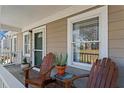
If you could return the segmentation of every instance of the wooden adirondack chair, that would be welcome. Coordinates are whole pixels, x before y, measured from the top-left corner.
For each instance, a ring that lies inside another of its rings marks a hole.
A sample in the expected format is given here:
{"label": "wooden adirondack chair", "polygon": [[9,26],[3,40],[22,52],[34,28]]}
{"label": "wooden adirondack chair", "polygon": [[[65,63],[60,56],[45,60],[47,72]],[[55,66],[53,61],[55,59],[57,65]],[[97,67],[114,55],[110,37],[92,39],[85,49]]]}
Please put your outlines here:
{"label": "wooden adirondack chair", "polygon": [[32,74],[34,75],[29,74],[31,73],[31,69],[34,67],[29,68],[24,70],[25,74],[25,87],[28,87],[28,84],[34,85],[38,87],[46,87],[44,86],[51,82],[55,80],[52,80],[50,77],[51,71],[54,67],[53,65],[54,59],[54,54],[50,53],[46,55],[43,60],[43,63],[41,64],[40,71],[38,74]]}
{"label": "wooden adirondack chair", "polygon": [[77,76],[76,76],[70,80],[65,81],[68,82],[68,87],[72,87],[71,86],[74,81],[75,80],[81,78],[88,77],[87,87],[90,88],[113,88],[118,86],[116,85],[118,74],[118,70],[116,65],[113,61],[112,63],[112,60],[108,58],[104,58],[101,60],[96,60],[96,61],[93,65],[92,67],[89,76],[88,74]]}

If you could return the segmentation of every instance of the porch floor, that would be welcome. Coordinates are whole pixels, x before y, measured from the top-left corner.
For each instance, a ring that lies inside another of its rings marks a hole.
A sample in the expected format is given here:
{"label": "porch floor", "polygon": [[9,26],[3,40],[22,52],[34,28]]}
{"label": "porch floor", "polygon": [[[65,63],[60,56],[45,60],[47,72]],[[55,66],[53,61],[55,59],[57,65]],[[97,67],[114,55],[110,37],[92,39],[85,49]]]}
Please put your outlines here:
{"label": "porch floor", "polygon": [[[19,64],[14,64],[5,66],[4,67],[14,76],[23,84],[24,84],[24,73],[21,68],[21,65]],[[83,70],[70,67],[68,67],[67,70],[67,72],[73,73],[78,75],[81,74],[85,74],[90,72]],[[76,87],[82,88],[81,87],[85,88],[86,84],[87,78],[83,78],[85,79],[79,79],[74,82]],[[59,87],[54,85],[56,84],[53,83],[51,84],[50,84],[46,87],[51,88],[56,88]],[[54,75],[56,72],[56,70],[54,69],[51,74],[52,75]],[[38,72],[34,70],[36,74]]]}
{"label": "porch floor", "polygon": [[19,64],[11,64],[13,65],[8,65],[4,66],[11,74],[17,78],[20,82],[24,84],[24,74],[22,70],[21,69],[21,65]]}

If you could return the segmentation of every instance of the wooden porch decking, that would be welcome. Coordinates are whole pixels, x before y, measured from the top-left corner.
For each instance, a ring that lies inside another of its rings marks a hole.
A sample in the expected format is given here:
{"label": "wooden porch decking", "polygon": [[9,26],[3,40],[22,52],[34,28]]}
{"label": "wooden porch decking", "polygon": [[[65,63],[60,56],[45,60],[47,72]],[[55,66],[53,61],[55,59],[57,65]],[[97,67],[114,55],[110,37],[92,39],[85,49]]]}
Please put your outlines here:
{"label": "wooden porch decking", "polygon": [[[21,65],[19,64],[11,64],[13,65],[3,66],[14,76],[23,84],[24,84],[24,75],[22,70],[21,69]],[[75,75],[90,73],[88,71],[84,70],[71,67],[68,67],[66,71],[72,73],[77,74]],[[85,79],[79,79],[74,82],[76,86],[76,87],[81,88],[85,88],[86,87],[87,79],[88,78],[83,78]],[[120,77],[118,77],[117,87],[123,88],[124,86],[122,83],[124,79]],[[119,75],[123,75],[123,71],[124,69],[123,68],[119,68]],[[55,68],[52,72],[52,74],[53,76],[56,72]],[[51,86],[47,86],[50,87],[52,88],[52,85],[49,85]],[[37,73],[36,70],[35,72]]]}
{"label": "wooden porch decking", "polygon": [[[24,84],[24,74],[21,68],[21,65],[19,64],[11,64],[13,65],[3,66],[13,75],[23,84]],[[66,71],[72,73],[77,74],[75,75],[90,73],[87,71],[83,70],[70,67],[68,67]],[[76,87],[81,88],[85,88],[86,84],[87,78],[83,78],[85,79],[79,79],[74,82],[76,86]],[[54,87],[57,88],[62,88],[58,86],[55,86],[53,87],[54,83],[49,85],[48,84],[47,88],[54,88]],[[54,69],[51,74],[52,75],[54,75],[56,72],[56,70]],[[36,72],[38,71],[32,70],[35,71],[36,75],[38,73]]]}

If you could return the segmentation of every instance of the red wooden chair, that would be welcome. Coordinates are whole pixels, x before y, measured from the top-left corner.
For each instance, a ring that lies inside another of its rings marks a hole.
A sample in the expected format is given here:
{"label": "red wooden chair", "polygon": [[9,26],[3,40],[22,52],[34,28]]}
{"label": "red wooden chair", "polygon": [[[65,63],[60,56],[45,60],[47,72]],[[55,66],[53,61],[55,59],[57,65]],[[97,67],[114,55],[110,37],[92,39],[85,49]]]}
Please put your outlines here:
{"label": "red wooden chair", "polygon": [[44,86],[51,82],[55,80],[52,80],[50,77],[51,71],[54,67],[53,64],[55,55],[54,57],[54,54],[50,53],[48,54],[44,57],[43,62],[41,65],[40,70],[41,71],[37,74],[33,73],[35,74],[31,74],[32,70],[30,70],[34,67],[29,68],[24,70],[25,74],[25,87],[28,87],[28,84],[34,85],[38,87],[46,87]]}
{"label": "red wooden chair", "polygon": [[81,78],[88,77],[87,87],[90,88],[113,88],[118,86],[116,85],[118,74],[118,70],[116,65],[113,61],[112,63],[112,60],[108,58],[104,58],[101,60],[96,60],[96,61],[93,65],[92,67],[89,76],[88,74],[77,76],[76,76],[70,80],[65,81],[68,82],[68,87],[72,87],[71,86],[74,81],[75,80]]}

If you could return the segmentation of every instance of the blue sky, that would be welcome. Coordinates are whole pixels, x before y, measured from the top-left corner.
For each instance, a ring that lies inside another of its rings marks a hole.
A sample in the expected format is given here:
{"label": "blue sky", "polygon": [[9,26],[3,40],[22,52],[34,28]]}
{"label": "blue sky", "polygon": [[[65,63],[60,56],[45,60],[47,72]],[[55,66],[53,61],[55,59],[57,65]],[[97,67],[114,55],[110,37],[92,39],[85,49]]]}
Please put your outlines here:
{"label": "blue sky", "polygon": [[0,40],[4,37],[6,37],[5,34],[7,31],[0,31]]}

